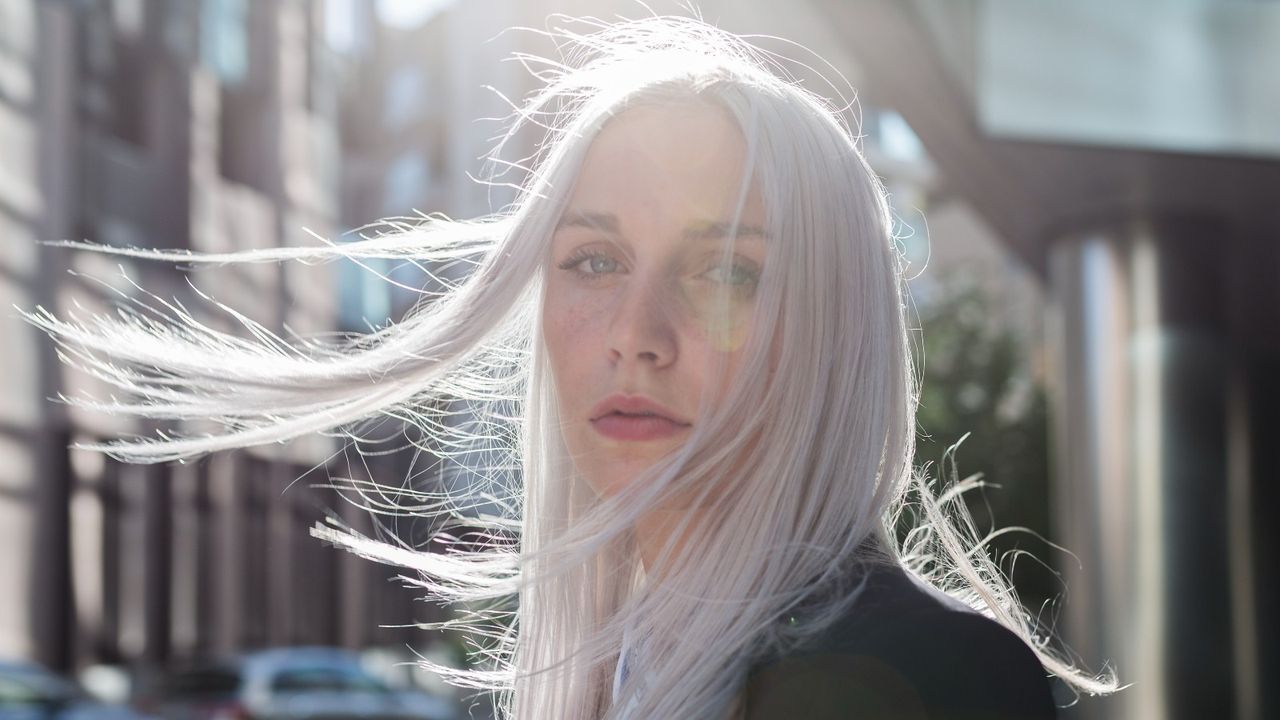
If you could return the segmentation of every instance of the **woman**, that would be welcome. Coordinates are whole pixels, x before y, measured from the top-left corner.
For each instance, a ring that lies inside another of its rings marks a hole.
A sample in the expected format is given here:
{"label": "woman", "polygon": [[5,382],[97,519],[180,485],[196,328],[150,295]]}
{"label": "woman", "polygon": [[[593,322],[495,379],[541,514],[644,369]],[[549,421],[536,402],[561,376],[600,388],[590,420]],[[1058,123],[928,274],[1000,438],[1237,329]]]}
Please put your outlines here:
{"label": "woman", "polygon": [[[656,18],[556,32],[567,58],[532,68],[547,85],[524,105],[508,137],[530,122],[548,131],[512,209],[471,223],[433,217],[416,227],[346,245],[179,257],[189,262],[395,257],[434,264],[474,263],[471,274],[397,324],[339,347],[286,342],[254,326],[258,345],[213,330],[187,317],[62,320],[42,311],[29,317],[74,353],[68,356],[141,400],[98,404],[109,411],[221,422],[222,433],[127,440],[95,447],[127,460],[150,463],[338,428],[354,434],[366,418],[396,417],[423,429],[431,452],[471,464],[476,451],[508,448],[521,474],[510,517],[480,518],[496,535],[517,528],[519,541],[433,554],[410,552],[328,527],[315,533],[362,554],[415,568],[433,597],[457,603],[518,597],[518,609],[482,671],[428,666],[462,686],[497,689],[504,718],[636,718],[1051,717],[1046,670],[1088,693],[1114,690],[1114,678],[1085,675],[1048,650],[1010,589],[975,542],[962,513],[957,528],[911,467],[915,403],[900,261],[893,244],[885,195],[837,110],[781,74],[776,58],[697,20]],[[901,548],[894,529],[911,486],[920,492],[923,520]],[[483,636],[497,614],[473,612],[458,623]],[[460,524],[476,524],[455,510],[469,499],[434,495]],[[457,397],[468,405],[465,423],[443,411]],[[125,255],[173,259],[173,253],[136,250]],[[518,433],[501,420],[515,409]]]}

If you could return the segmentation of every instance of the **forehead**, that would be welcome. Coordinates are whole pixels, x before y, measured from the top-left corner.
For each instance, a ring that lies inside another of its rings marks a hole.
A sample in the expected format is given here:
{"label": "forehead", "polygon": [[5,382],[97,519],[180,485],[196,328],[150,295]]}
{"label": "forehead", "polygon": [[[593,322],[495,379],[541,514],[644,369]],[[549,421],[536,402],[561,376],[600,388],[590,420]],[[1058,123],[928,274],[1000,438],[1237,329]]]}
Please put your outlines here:
{"label": "forehead", "polygon": [[[681,225],[718,222],[732,216],[743,186],[745,166],[745,144],[740,129],[726,110],[708,103],[687,102],[638,106],[628,109],[609,121],[592,142],[580,171],[569,206],[572,211],[609,212],[619,216],[625,225],[642,217],[652,221],[678,221]],[[749,191],[743,217],[754,222],[761,221],[758,194],[753,186]]]}

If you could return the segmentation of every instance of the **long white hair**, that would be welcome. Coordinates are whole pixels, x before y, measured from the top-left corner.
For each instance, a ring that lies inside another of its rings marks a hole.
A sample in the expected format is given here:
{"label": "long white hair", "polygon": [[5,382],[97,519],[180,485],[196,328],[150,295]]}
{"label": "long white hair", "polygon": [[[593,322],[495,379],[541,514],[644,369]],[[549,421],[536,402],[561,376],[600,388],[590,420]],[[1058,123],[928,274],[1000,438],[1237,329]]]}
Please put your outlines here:
{"label": "long white hair", "polygon": [[[353,243],[204,255],[135,249],[107,249],[137,257],[212,263],[394,258],[437,268],[455,262],[472,266],[466,277],[423,299],[402,321],[345,342],[284,339],[242,317],[251,339],[210,328],[177,305],[123,310],[114,316],[60,317],[40,309],[26,317],[57,340],[67,360],[129,394],[123,400],[74,399],[105,411],[181,421],[215,421],[217,430],[123,439],[91,447],[130,462],[159,462],[323,432],[359,438],[373,420],[391,418],[417,430],[422,448],[490,481],[492,497],[505,512],[475,517],[465,509],[476,497],[444,488],[414,489],[415,513],[436,517],[442,536],[454,525],[491,530],[489,542],[432,554],[326,525],[314,533],[368,557],[410,568],[431,597],[465,609],[449,626],[475,633],[487,649],[477,668],[428,667],[459,686],[496,691],[502,718],[589,720],[602,717],[687,718],[740,715],[744,675],[754,660],[817,636],[851,608],[860,564],[897,563],[1008,627],[1027,641],[1050,672],[1088,693],[1114,690],[1114,677],[1086,675],[1052,649],[983,548],[954,493],[937,497],[912,465],[917,384],[912,365],[902,261],[893,239],[886,193],[862,156],[844,114],[788,76],[776,57],[696,19],[654,17],[612,24],[583,21],[553,32],[564,54],[558,61],[521,57],[544,83],[521,107],[508,137],[532,123],[547,130],[515,203],[492,216],[464,222],[435,215]],[[723,400],[706,401],[687,443],[610,498],[598,497],[575,469],[565,446],[539,318],[550,240],[590,143],[611,118],[636,104],[706,102],[725,110],[742,132],[748,161],[742,188],[757,182],[764,203],[769,244],[745,359]],[[675,497],[693,498],[656,565],[643,573],[633,528],[645,513]],[[644,671],[630,675],[615,706],[609,692],[624,630],[644,639]],[[922,514],[903,548],[894,527],[913,487]]]}

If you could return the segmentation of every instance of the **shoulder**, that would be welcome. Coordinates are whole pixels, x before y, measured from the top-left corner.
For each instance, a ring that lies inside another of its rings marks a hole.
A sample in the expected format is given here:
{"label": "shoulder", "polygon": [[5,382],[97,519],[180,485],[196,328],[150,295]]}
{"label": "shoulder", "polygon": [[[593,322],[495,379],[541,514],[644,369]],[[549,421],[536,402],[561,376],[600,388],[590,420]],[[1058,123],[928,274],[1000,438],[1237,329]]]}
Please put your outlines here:
{"label": "shoulder", "polygon": [[856,715],[869,718],[988,718],[1041,720],[1056,717],[1047,675],[1034,652],[1012,631],[917,580],[899,568],[876,571],[850,613],[815,644],[800,651],[754,666],[747,681],[747,719],[754,720],[789,717],[840,718]]}

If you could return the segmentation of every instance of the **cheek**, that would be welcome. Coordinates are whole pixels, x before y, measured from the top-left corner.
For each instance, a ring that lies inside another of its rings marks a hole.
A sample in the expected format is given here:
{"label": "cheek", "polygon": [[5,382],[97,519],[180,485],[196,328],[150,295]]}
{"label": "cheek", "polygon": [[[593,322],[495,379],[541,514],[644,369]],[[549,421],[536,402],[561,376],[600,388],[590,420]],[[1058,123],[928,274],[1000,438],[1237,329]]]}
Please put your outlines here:
{"label": "cheek", "polygon": [[[731,386],[737,383],[746,383],[754,386],[756,392],[762,392],[771,386],[780,360],[783,346],[782,327],[775,328],[768,348],[764,349],[766,356],[764,366],[759,374],[749,377],[744,375],[747,358],[747,345],[756,332],[755,318],[749,313],[744,313],[734,322],[732,334],[718,336],[708,335],[702,342],[707,369],[711,367],[718,357],[723,358],[723,372],[718,381],[708,373],[707,385],[714,385],[711,396],[718,402],[727,398]],[[724,344],[717,348],[717,339]]]}
{"label": "cheek", "polygon": [[[572,394],[574,387],[580,387],[581,383],[560,382],[572,378],[584,379],[583,370],[594,356],[595,348],[593,338],[598,334],[593,330],[594,322],[589,303],[576,302],[562,294],[549,291],[544,303],[542,320],[543,334],[553,374],[560,389],[562,405],[573,400]],[[571,396],[563,397],[567,392]]]}
{"label": "cheek", "polygon": [[700,397],[705,393],[708,401],[714,406],[721,404],[727,397],[731,388],[739,379],[745,359],[745,344],[740,344],[735,350],[728,352],[719,349],[715,338],[699,335],[696,342],[688,343],[690,366],[686,377],[689,383],[690,390]]}
{"label": "cheek", "polygon": [[695,288],[685,292],[687,313],[694,331],[702,342],[712,351],[722,353],[735,353],[741,350],[749,337],[753,321],[754,303],[751,297],[736,293],[730,294],[711,292],[704,288]]}

